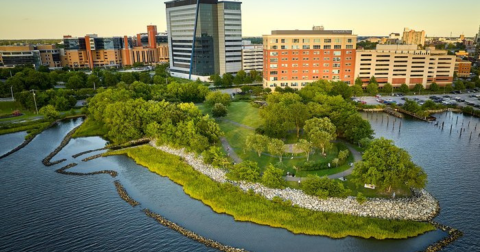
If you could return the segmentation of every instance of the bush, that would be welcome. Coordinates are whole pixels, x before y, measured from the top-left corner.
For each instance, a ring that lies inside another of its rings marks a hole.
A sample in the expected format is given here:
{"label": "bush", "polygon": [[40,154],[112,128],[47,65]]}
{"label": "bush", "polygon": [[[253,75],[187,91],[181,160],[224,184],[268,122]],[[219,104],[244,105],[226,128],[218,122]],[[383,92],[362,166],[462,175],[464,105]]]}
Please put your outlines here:
{"label": "bush", "polygon": [[359,191],[356,197],[357,202],[360,204],[362,204],[366,202],[367,200],[367,198],[360,192]]}
{"label": "bush", "polygon": [[52,120],[54,120],[58,118],[59,117],[59,113],[55,110],[55,107],[51,105],[47,105],[47,106],[42,107],[39,112],[40,114],[44,115],[47,119]]}
{"label": "bush", "polygon": [[213,117],[225,117],[227,114],[227,109],[224,105],[220,103],[216,103],[213,108],[212,111]]}
{"label": "bush", "polygon": [[284,188],[286,184],[286,182],[283,177],[283,173],[284,173],[282,169],[275,168],[274,166],[270,164],[266,169],[262,177],[262,184],[268,187],[273,188]]}
{"label": "bush", "polygon": [[227,175],[227,178],[233,180],[238,180],[236,181],[242,180],[251,182],[255,182],[259,180],[260,178],[260,168],[259,168],[257,163],[252,161],[244,161],[244,162],[234,165],[233,167]]}
{"label": "bush", "polygon": [[336,197],[347,197],[350,190],[345,189],[342,183],[336,180],[333,180],[326,177],[312,176],[302,182],[302,189],[306,194],[314,196],[318,196],[319,198]]}

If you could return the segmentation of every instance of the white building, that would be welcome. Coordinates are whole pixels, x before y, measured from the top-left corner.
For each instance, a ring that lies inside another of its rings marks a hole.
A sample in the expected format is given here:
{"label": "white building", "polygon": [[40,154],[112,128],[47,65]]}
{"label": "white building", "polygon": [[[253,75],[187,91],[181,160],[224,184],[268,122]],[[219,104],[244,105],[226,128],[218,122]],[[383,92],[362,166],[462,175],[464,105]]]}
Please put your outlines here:
{"label": "white building", "polygon": [[195,80],[196,79],[207,80],[209,76],[214,74],[237,73],[242,67],[242,33],[241,10],[241,2],[233,1],[203,0],[173,0],[165,3],[166,7],[169,49],[170,51],[170,71],[173,76]]}
{"label": "white building", "polygon": [[252,44],[251,41],[245,41],[245,40],[241,43],[243,43],[242,48],[242,69],[248,73],[249,71],[254,70],[258,71],[259,72],[263,72],[263,45],[261,44]]}

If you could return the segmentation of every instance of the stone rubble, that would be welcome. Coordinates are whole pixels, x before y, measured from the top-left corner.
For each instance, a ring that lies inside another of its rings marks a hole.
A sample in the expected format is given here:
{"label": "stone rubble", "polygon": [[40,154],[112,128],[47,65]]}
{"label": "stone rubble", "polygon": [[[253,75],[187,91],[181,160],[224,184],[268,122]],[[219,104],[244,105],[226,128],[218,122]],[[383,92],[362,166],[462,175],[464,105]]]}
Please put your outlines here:
{"label": "stone rubble", "polygon": [[235,182],[229,181],[226,177],[226,171],[204,163],[201,157],[196,157],[195,154],[186,152],[184,149],[176,149],[166,146],[157,146],[153,140],[149,143],[154,147],[160,150],[183,158],[187,164],[191,166],[196,170],[209,177],[213,180],[220,183],[228,182],[237,186],[246,192],[252,190],[256,193],[262,195],[268,199],[272,199],[276,196],[292,202],[292,205],[296,205],[303,208],[318,211],[346,214],[355,216],[402,220],[424,221],[428,221],[434,218],[439,212],[440,208],[437,200],[429,193],[425,190],[414,191],[414,197],[408,198],[386,199],[374,198],[370,198],[363,204],[358,203],[355,197],[341,198],[334,198],[320,199],[314,196],[306,195],[303,191],[289,188],[283,189],[274,189],[268,188],[258,183],[243,182],[245,181]]}

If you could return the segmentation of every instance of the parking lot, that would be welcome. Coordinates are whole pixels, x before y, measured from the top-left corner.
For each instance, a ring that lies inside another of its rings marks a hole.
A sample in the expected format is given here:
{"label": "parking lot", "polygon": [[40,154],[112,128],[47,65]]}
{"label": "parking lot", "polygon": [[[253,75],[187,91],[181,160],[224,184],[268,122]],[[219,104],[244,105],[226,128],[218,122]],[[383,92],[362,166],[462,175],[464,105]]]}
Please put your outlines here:
{"label": "parking lot", "polygon": [[405,103],[405,99],[412,99],[418,102],[420,105],[427,100],[433,100],[437,103],[441,103],[445,105],[450,105],[469,106],[480,107],[480,92],[473,90],[471,90],[469,94],[466,90],[459,94],[446,93],[448,94],[421,95],[413,95],[399,96],[395,94],[394,96],[389,96],[383,95],[380,97],[359,97],[358,100],[366,102],[369,105],[373,105],[384,104],[384,101],[395,103],[401,105]]}

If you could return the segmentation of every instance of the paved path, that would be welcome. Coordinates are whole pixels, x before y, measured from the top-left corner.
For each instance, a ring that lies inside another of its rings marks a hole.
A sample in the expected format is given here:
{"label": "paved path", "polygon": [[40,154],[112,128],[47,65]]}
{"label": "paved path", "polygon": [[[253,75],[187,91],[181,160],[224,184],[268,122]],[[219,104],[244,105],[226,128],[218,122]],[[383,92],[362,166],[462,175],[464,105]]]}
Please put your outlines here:
{"label": "paved path", "polygon": [[251,130],[255,130],[255,128],[253,128],[253,127],[242,124],[239,123],[228,119],[222,118],[217,118],[217,120],[222,121],[224,121],[235,125],[243,128]]}
{"label": "paved path", "polygon": [[227,152],[229,157],[231,157],[234,161],[236,163],[241,163],[242,161],[242,159],[238,156],[230,145],[225,137],[221,137],[220,139],[223,147],[226,152]]}
{"label": "paved path", "polygon": [[[239,163],[243,161],[235,152],[228,142],[225,137],[221,138],[222,145],[229,155],[233,159],[235,163]],[[340,140],[335,141],[337,142],[341,142],[345,144],[349,150],[353,155],[354,159],[353,163],[362,160],[362,154],[358,151],[350,143]],[[336,179],[344,177],[352,174],[354,167],[353,165],[352,167],[340,173],[335,174],[327,176],[331,179]],[[244,128],[251,130],[255,130],[254,128],[228,119],[222,118],[217,119],[228,122],[238,126]],[[297,181],[307,179],[304,177],[284,177],[288,181]],[[265,153],[261,154],[273,157],[278,157]],[[292,157],[285,156],[284,159],[287,159]],[[304,158],[299,156],[293,158]]]}

